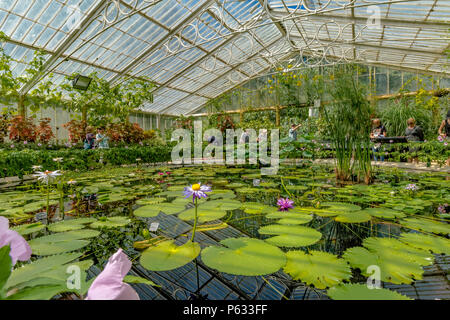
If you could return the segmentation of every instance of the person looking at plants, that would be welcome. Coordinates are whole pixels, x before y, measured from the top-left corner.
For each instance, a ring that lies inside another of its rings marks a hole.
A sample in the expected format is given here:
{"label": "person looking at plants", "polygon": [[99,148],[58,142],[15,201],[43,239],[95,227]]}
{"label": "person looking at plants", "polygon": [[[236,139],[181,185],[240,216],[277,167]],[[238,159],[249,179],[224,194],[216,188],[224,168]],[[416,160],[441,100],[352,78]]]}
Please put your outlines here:
{"label": "person looking at plants", "polygon": [[301,127],[301,124],[295,125],[297,124],[293,123],[292,122],[291,127],[289,130],[289,139],[292,141],[296,141],[297,139],[297,129]]}
{"label": "person looking at plants", "polygon": [[[373,119],[372,124],[372,133],[371,131],[370,138],[372,139],[380,137],[386,137],[386,129],[381,123],[380,119]],[[376,153],[380,151],[381,149],[381,143],[376,143],[372,149],[374,153],[374,161],[377,161],[377,157]],[[384,161],[384,156],[385,155],[381,154],[380,159],[380,161]]]}
{"label": "person looking at plants", "polygon": [[414,118],[409,118],[407,121],[407,127],[405,130],[405,135],[408,142],[413,141],[423,141],[424,139],[424,135],[423,131],[420,126],[416,126],[416,122]]}
{"label": "person looking at plants", "polygon": [[95,136],[93,132],[94,131],[92,127],[90,126],[89,125],[86,129],[86,136],[84,142],[84,148],[85,150],[92,149],[94,148]]}
{"label": "person looking at plants", "polygon": [[104,134],[105,129],[104,127],[100,127],[97,129],[97,133],[95,138],[96,142],[96,143],[99,149],[108,149],[109,147],[109,142],[108,144],[109,138]]}
{"label": "person looking at plants", "polygon": [[449,138],[450,136],[450,109],[447,113],[446,119],[443,120],[439,128],[438,133],[441,137],[445,138]]}

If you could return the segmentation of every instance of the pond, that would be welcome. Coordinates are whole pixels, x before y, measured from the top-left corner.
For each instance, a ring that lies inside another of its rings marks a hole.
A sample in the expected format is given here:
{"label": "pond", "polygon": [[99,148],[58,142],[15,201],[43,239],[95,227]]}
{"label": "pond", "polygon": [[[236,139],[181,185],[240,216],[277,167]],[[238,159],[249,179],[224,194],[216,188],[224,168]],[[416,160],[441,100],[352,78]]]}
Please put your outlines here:
{"label": "pond", "polygon": [[[259,167],[198,167],[120,168],[95,171],[84,174],[69,172],[59,176],[49,188],[37,182],[2,190],[0,194],[0,214],[8,218],[12,229],[18,231],[29,243],[33,252],[32,263],[18,263],[7,284],[8,291],[41,285],[54,286],[42,297],[51,298],[58,292],[61,299],[73,292],[82,298],[92,281],[93,270],[101,270],[112,254],[122,247],[134,264],[134,286],[146,286],[177,299],[222,297],[201,276],[215,276],[222,284],[234,277],[239,277],[241,287],[226,286],[232,292],[226,299],[249,298],[250,294],[241,288],[243,279],[257,278],[274,292],[269,299],[294,298],[295,288],[318,291],[330,298],[404,299],[408,297],[389,289],[370,290],[366,284],[367,278],[376,275],[383,284],[410,284],[423,278],[424,269],[433,265],[437,255],[450,255],[448,202],[450,203],[450,180],[446,173],[415,173],[391,169],[378,170],[373,185],[337,184],[332,167],[314,165],[302,167],[281,167],[276,175],[262,177]],[[211,192],[197,202],[198,222],[192,235],[196,210],[192,197],[184,198],[183,189],[197,183],[211,186]],[[74,289],[66,289],[67,265],[76,265],[81,271],[81,285]],[[172,273],[184,268],[191,273],[184,278],[190,285],[166,282]],[[294,200],[293,207],[280,212],[277,202],[279,198]],[[256,292],[262,288],[257,286],[249,291]],[[180,288],[186,291],[180,296]],[[275,288],[281,283],[283,288]]]}

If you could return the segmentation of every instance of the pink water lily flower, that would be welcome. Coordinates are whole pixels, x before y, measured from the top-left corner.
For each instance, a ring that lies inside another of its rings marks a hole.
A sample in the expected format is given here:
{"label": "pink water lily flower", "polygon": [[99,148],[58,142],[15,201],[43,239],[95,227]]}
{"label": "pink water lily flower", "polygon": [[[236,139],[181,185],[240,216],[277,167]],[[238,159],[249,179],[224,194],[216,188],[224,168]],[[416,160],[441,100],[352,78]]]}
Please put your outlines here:
{"label": "pink water lily flower", "polygon": [[32,252],[31,248],[25,239],[17,232],[9,229],[9,222],[7,218],[0,216],[0,247],[3,247],[9,244],[11,249],[10,254],[12,261],[12,265],[14,266],[18,260],[21,261],[26,261],[30,259]]}
{"label": "pink water lily flower", "polygon": [[123,280],[131,268],[132,263],[124,252],[120,248],[115,254],[110,257],[107,264],[104,269],[93,282],[90,288],[89,288],[87,296],[85,300],[140,300],[138,295],[134,289],[128,284],[123,282]]}
{"label": "pink water lily flower", "polygon": [[277,204],[279,207],[279,211],[287,211],[292,208],[293,208],[294,201],[290,200],[288,199],[290,198],[284,198],[286,199],[281,198],[279,200],[278,198]]}

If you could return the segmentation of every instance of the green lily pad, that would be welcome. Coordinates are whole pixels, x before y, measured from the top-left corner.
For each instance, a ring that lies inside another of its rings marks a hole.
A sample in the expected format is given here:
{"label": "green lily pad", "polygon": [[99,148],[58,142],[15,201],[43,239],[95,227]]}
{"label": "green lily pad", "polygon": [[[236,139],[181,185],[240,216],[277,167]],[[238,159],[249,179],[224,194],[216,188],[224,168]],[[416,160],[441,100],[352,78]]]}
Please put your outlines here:
{"label": "green lily pad", "polygon": [[285,254],[278,248],[266,243],[262,240],[247,238],[229,238],[219,242],[226,247],[216,246],[211,246],[203,249],[201,256],[202,261],[209,267],[217,270],[221,272],[237,275],[254,276],[270,274],[278,271],[286,262]]}
{"label": "green lily pad", "polygon": [[369,214],[374,217],[388,219],[404,218],[406,215],[399,211],[386,208],[368,208],[363,210],[363,212],[365,212]]}
{"label": "green lily pad", "polygon": [[339,211],[357,211],[361,210],[361,207],[357,205],[349,203],[333,202],[323,202],[322,204],[321,202],[321,207],[326,207],[326,210]]}
{"label": "green lily pad", "polygon": [[158,204],[166,201],[166,198],[160,197],[154,197],[150,198],[146,198],[137,200],[136,203],[138,205],[147,205]]}
{"label": "green lily pad", "polygon": [[276,224],[272,225],[268,225],[260,228],[258,232],[263,235],[275,235],[275,236],[264,240],[269,243],[277,246],[286,247],[299,247],[312,245],[320,240],[322,236],[320,232],[312,228],[304,227],[305,226],[289,225]]}
{"label": "green lily pad", "polygon": [[48,230],[54,232],[62,232],[74,230],[77,230],[85,228],[85,224],[91,223],[96,221],[96,219],[94,218],[78,218],[80,219],[75,219],[65,220],[53,223],[49,225],[48,226]]}
{"label": "green lily pad", "polygon": [[73,231],[63,232],[42,237],[33,239],[28,242],[30,246],[34,255],[44,256],[58,254],[77,250],[82,248],[88,245],[91,242],[83,239],[91,238],[97,236],[99,232],[92,230],[75,230]]}
{"label": "green lily pad", "polygon": [[183,266],[195,259],[199,254],[201,249],[198,243],[189,241],[179,247],[174,243],[174,239],[173,240],[165,241],[147,249],[142,254],[140,260],[141,265],[147,269],[153,271],[166,271],[175,269]]}
{"label": "green lily pad", "polygon": [[186,203],[159,203],[161,204],[147,205],[139,208],[134,211],[134,215],[136,216],[143,217],[153,217],[157,216],[160,212],[162,212],[169,215],[174,214],[180,212],[184,210],[186,206]]}
{"label": "green lily pad", "polygon": [[[226,215],[226,211],[215,209],[211,209],[207,208],[199,207],[197,212],[198,222],[202,223],[210,221],[218,220],[225,216]],[[193,208],[185,211],[179,214],[178,217],[182,220],[188,221],[190,220],[194,220],[195,216],[195,208]]]}
{"label": "green lily pad", "polygon": [[101,218],[97,221],[91,224],[90,223],[90,227],[95,229],[98,228],[111,228],[122,227],[130,223],[132,221],[126,217],[122,216],[115,216],[113,217],[103,217]]}
{"label": "green lily pad", "polygon": [[246,214],[258,214],[263,213],[263,211],[269,209],[267,208],[271,208],[268,206],[260,203],[254,202],[246,202],[242,203],[242,208]]}
{"label": "green lily pad", "polygon": [[18,226],[11,228],[11,230],[13,230],[17,232],[21,235],[24,236],[33,233],[38,232],[44,229],[45,229],[45,225],[39,222],[39,223],[26,224]]}
{"label": "green lily pad", "polygon": [[220,200],[213,200],[204,202],[200,207],[203,209],[213,209],[225,211],[230,211],[238,209],[242,207],[242,203],[236,200],[228,199],[222,199]]}
{"label": "green lily pad", "polygon": [[346,223],[361,223],[366,222],[371,220],[371,215],[370,215],[362,210],[358,211],[353,211],[342,213],[341,213],[334,218],[334,220],[339,222]]}
{"label": "green lily pad", "polygon": [[266,218],[273,219],[281,219],[276,222],[279,224],[281,224],[296,225],[309,223],[313,218],[312,216],[307,214],[294,212],[295,211],[276,211],[266,215]]}
{"label": "green lily pad", "polygon": [[445,254],[450,255],[450,240],[448,239],[433,235],[429,235],[414,233],[401,233],[399,240],[413,247],[421,249],[432,252],[438,254]]}
{"label": "green lily pad", "polygon": [[348,248],[342,257],[349,262],[352,267],[359,268],[364,276],[370,276],[366,269],[370,266],[375,265],[379,267],[381,271],[381,280],[397,284],[410,283],[416,280],[422,279],[423,270],[422,266],[433,264],[433,257],[429,252],[409,246],[395,239],[369,237],[364,240],[363,244],[365,248],[361,247]]}
{"label": "green lily pad", "polygon": [[394,291],[382,288],[369,289],[366,284],[341,284],[341,285],[331,288],[328,290],[327,294],[331,299],[336,300],[413,300],[408,297]]}
{"label": "green lily pad", "polygon": [[308,253],[301,251],[290,251],[286,253],[287,261],[284,271],[290,275],[291,275],[294,280],[300,280],[319,289],[323,289],[334,286],[345,280],[349,280],[352,275],[351,270],[346,261],[332,254],[325,252],[312,250]]}
{"label": "green lily pad", "polygon": [[399,221],[400,224],[406,227],[414,230],[418,230],[432,233],[448,235],[450,234],[450,225],[446,223],[439,222],[421,218],[407,218]]}

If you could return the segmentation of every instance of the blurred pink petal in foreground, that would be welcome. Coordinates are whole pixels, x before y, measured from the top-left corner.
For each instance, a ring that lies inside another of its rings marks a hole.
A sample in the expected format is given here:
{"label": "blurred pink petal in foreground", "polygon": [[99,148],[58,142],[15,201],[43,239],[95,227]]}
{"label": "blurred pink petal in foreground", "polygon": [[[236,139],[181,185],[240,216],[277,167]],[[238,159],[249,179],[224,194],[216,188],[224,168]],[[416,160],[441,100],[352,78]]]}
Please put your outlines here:
{"label": "blurred pink petal in foreground", "polygon": [[12,261],[12,265],[14,266],[18,260],[22,261],[26,261],[30,259],[32,252],[31,248],[25,239],[17,232],[9,229],[9,222],[7,218],[0,216],[0,248],[9,244],[11,248],[10,254]]}
{"label": "blurred pink petal in foreground", "polygon": [[138,295],[134,289],[128,284],[123,282],[123,279],[127,274],[131,268],[132,264],[124,252],[120,248],[114,255],[110,257],[107,264],[104,269],[93,282],[88,292],[88,294],[85,300],[140,300]]}

